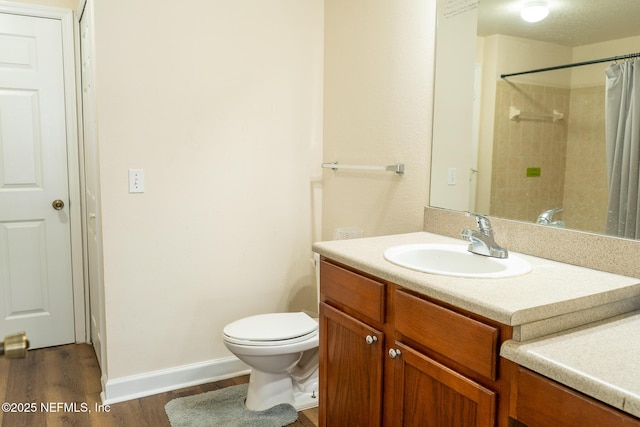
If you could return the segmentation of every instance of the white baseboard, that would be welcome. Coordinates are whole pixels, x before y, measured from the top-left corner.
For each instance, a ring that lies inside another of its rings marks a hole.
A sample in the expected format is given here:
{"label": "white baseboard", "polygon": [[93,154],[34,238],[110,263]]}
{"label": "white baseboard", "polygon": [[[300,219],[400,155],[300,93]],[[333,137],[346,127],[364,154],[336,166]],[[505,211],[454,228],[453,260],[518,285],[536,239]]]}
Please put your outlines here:
{"label": "white baseboard", "polygon": [[108,380],[103,377],[101,398],[103,404],[111,404],[152,395],[178,389],[226,379],[250,373],[250,368],[236,357],[232,356],[225,358],[192,364],[125,377]]}

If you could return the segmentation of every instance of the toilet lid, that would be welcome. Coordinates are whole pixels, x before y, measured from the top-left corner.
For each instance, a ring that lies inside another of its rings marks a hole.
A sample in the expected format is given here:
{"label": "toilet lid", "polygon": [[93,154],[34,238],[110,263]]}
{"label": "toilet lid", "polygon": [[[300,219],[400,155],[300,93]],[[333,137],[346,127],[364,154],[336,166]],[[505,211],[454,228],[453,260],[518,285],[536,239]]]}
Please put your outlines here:
{"label": "toilet lid", "polygon": [[283,341],[305,336],[314,333],[318,328],[318,324],[313,318],[302,312],[296,313],[272,313],[252,316],[235,321],[227,325],[223,331],[226,336],[235,340],[248,341],[257,341],[261,342],[270,341]]}

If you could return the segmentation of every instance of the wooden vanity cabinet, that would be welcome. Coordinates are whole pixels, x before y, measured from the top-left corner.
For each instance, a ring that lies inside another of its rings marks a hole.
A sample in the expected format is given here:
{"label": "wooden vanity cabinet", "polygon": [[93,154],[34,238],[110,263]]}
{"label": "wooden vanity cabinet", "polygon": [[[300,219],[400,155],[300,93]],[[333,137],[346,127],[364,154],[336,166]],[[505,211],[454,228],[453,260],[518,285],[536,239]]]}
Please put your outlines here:
{"label": "wooden vanity cabinet", "polygon": [[502,340],[511,338],[511,328],[485,321],[410,292],[397,285],[369,276],[323,258],[321,264],[320,345],[320,385],[319,418],[320,426],[427,426],[508,426],[508,401],[510,380],[501,373],[516,366],[498,357],[498,350]]}
{"label": "wooden vanity cabinet", "polygon": [[515,406],[515,411],[512,415],[514,419],[511,425],[515,427],[625,427],[640,427],[640,419],[634,417],[571,389],[522,367],[518,367]]}
{"label": "wooden vanity cabinet", "polygon": [[385,343],[384,326],[384,296],[386,287],[384,283],[363,276],[321,260],[320,345],[320,391],[319,420],[321,426],[354,426],[373,427],[382,425],[383,352]]}

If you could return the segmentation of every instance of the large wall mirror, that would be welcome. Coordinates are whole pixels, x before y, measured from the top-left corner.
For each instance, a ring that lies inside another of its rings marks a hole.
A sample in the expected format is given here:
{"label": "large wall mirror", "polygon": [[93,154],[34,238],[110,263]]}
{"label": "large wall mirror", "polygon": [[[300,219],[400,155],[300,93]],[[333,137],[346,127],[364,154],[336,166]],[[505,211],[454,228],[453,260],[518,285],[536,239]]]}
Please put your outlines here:
{"label": "large wall mirror", "polygon": [[597,1],[569,0],[548,0],[549,16],[538,23],[524,22],[519,15],[525,0],[438,0],[431,189],[430,206],[481,213],[493,216],[611,235],[607,228],[609,192],[605,137],[605,72],[615,61],[608,61],[550,71],[529,73],[502,78],[501,75],[621,56],[640,52],[640,1],[619,0]]}

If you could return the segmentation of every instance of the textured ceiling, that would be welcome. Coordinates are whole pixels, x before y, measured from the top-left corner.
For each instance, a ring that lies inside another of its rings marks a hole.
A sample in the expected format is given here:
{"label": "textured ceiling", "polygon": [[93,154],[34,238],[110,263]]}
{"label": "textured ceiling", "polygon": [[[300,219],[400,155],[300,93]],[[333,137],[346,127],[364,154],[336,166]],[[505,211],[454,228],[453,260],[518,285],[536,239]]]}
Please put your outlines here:
{"label": "textured ceiling", "polygon": [[544,20],[537,23],[528,23],[522,20],[519,14],[525,0],[479,0],[479,11],[478,34],[484,36],[495,34],[501,34],[533,39],[574,47],[638,35],[640,35],[640,0],[548,0],[550,15]]}

